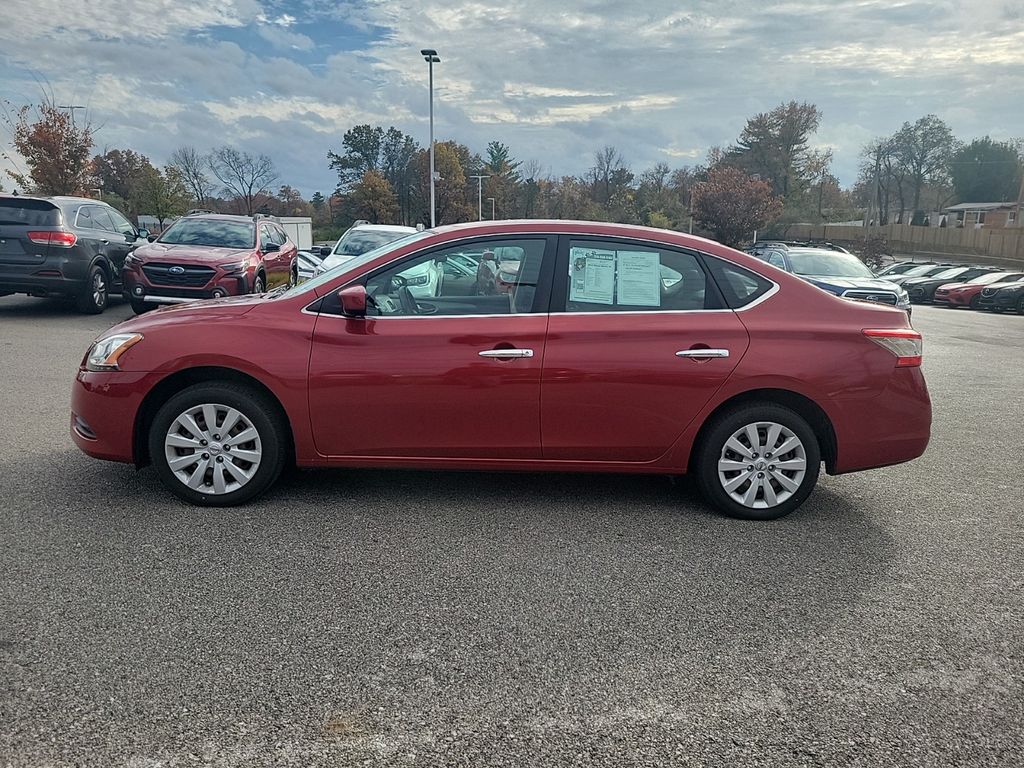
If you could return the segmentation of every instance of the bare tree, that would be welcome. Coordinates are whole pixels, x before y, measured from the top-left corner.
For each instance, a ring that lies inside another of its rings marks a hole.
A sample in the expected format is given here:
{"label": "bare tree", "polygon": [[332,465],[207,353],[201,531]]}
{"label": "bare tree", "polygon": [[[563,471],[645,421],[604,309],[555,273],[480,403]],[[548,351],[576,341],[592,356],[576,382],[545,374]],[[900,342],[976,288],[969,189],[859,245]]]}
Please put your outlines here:
{"label": "bare tree", "polygon": [[224,146],[214,150],[209,157],[208,164],[212,173],[223,186],[227,194],[237,199],[244,207],[247,214],[251,216],[255,211],[255,201],[269,193],[269,188],[277,180],[278,175],[271,159],[265,155],[253,156],[246,152],[241,152],[229,146]]}
{"label": "bare tree", "polygon": [[172,153],[169,165],[176,168],[182,182],[189,191],[196,203],[201,207],[205,206],[207,202],[213,195],[213,185],[206,172],[209,167],[209,158],[199,152],[193,146],[181,146]]}

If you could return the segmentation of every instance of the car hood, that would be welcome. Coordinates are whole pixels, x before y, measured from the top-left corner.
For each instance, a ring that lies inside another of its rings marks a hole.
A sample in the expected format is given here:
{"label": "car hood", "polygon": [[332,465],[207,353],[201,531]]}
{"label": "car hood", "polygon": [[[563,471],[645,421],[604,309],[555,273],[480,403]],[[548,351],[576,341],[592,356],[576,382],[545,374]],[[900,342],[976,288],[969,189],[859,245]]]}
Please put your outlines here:
{"label": "car hood", "polygon": [[952,282],[948,283],[941,283],[938,289],[945,290],[956,290],[964,288],[976,288],[980,289],[985,287],[979,284],[975,284],[964,282]]}
{"label": "car hood", "polygon": [[206,323],[215,322],[219,319],[243,315],[267,300],[263,296],[250,294],[216,299],[211,299],[165,306],[148,312],[123,322],[104,332],[101,336],[106,337],[115,332],[145,333],[149,330],[164,326],[196,322]]}
{"label": "car hood", "polygon": [[920,277],[910,278],[902,282],[902,285],[907,288],[917,285],[921,285],[929,283],[935,283],[941,285],[956,281],[956,277],[950,278],[939,278],[935,276],[931,276],[927,277]]}
{"label": "car hood", "polygon": [[250,248],[242,249],[192,245],[165,244],[154,242],[139,248],[134,251],[135,258],[145,261],[164,262],[171,262],[179,264],[192,264],[213,265],[238,261],[250,255],[254,249]]}
{"label": "car hood", "polygon": [[805,279],[821,287],[843,290],[858,289],[891,291],[899,294],[899,287],[889,280],[874,278],[847,278],[807,275],[800,275]]}

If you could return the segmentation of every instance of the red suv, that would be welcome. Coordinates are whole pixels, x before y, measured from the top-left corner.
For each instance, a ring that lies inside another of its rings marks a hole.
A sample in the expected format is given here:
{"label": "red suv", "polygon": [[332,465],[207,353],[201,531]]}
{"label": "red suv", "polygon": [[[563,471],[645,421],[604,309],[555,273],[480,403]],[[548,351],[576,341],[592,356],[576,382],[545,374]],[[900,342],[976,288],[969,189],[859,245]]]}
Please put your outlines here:
{"label": "red suv", "polygon": [[[93,457],[153,466],[170,491],[195,504],[228,505],[246,502],[271,487],[287,462],[307,466],[540,470],[692,474],[708,501],[728,514],[751,519],[776,518],[797,508],[813,490],[822,464],[835,475],[898,463],[920,456],[929,441],[931,406],[921,367],[922,341],[902,309],[838,297],[750,256],[706,240],[664,230],[599,223],[530,221],[458,225],[418,233],[345,262],[302,285],[286,290],[178,307],[125,322],[104,333],[87,351],[73,387],[71,429],[75,444]],[[499,249],[519,256],[509,291],[499,293],[445,267],[450,260]],[[409,288],[426,269],[442,274],[427,290]]]}
{"label": "red suv", "polygon": [[294,281],[298,249],[278,224],[268,219],[226,215],[205,214],[185,216],[177,220],[156,240],[135,250],[125,259],[121,275],[124,295],[138,315],[159,305],[185,303],[206,298],[219,298],[244,294],[262,294],[268,289]]}

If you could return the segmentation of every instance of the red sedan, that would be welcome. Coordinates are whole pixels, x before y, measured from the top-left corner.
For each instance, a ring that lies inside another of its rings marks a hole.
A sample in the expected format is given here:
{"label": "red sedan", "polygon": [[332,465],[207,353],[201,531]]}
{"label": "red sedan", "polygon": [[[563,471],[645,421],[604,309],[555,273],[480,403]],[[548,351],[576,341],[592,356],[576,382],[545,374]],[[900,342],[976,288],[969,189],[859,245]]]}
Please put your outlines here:
{"label": "red sedan", "polygon": [[980,309],[979,302],[982,290],[986,287],[998,284],[1009,284],[1024,279],[1024,272],[999,272],[985,274],[966,282],[948,283],[936,288],[934,300],[935,304],[944,304],[951,307],[968,307],[972,309]]}
{"label": "red sedan", "polygon": [[[844,473],[908,461],[922,454],[930,438],[931,406],[921,367],[922,341],[903,310],[836,297],[757,259],[707,240],[668,231],[602,223],[521,221],[458,225],[417,233],[361,255],[295,288],[161,309],[109,329],[87,351],[73,387],[71,429],[75,444],[92,457],[153,466],[170,491],[195,504],[232,506],[268,490],[288,462],[303,466],[541,470],[692,474],[708,501],[728,514],[751,519],[777,518],[800,506],[815,486],[822,462],[829,473]],[[508,293],[470,290],[466,277],[446,264],[498,249],[519,265]],[[409,290],[426,266],[440,275],[428,292]]]}

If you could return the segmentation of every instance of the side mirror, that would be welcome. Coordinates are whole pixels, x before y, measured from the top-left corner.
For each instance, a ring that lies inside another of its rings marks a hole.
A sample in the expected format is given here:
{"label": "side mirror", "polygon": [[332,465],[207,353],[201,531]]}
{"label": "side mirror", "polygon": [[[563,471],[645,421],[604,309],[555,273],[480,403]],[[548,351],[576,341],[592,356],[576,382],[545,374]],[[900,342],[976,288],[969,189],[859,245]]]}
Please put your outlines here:
{"label": "side mirror", "polygon": [[319,254],[322,258],[326,258],[327,256],[331,255],[332,251],[332,247],[328,246],[321,246],[319,249]]}
{"label": "side mirror", "polygon": [[155,242],[157,238],[157,236],[152,234],[148,234],[146,238],[149,242]]}
{"label": "side mirror", "polygon": [[367,293],[364,285],[353,285],[343,289],[337,293],[342,305],[343,313],[349,317],[365,317],[367,310]]}
{"label": "side mirror", "polygon": [[275,243],[265,243],[263,246],[263,253],[279,252],[280,248],[280,245]]}

